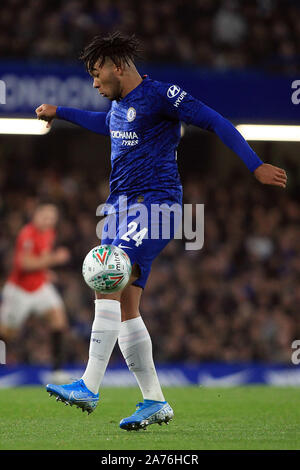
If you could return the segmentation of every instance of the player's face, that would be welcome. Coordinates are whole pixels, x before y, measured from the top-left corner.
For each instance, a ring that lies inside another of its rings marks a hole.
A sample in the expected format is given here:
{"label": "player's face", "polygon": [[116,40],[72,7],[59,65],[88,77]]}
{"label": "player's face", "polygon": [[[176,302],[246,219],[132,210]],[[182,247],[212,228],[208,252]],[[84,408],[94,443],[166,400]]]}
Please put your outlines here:
{"label": "player's face", "polygon": [[50,229],[55,227],[57,223],[58,217],[58,212],[56,207],[50,204],[48,205],[42,206],[37,209],[34,215],[34,219],[33,220],[35,225],[42,231]]}
{"label": "player's face", "polygon": [[90,73],[94,80],[93,87],[96,88],[101,95],[113,101],[114,100],[119,98],[121,93],[120,70],[110,59],[106,59],[104,64],[100,69],[99,65],[99,61],[96,63]]}

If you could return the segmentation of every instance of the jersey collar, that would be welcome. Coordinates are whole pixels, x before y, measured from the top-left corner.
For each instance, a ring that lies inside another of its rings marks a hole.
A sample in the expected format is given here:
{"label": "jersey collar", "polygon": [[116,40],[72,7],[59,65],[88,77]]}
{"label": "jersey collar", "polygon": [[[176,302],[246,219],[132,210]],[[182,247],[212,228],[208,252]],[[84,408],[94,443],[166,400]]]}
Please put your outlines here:
{"label": "jersey collar", "polygon": [[127,99],[128,97],[132,97],[133,94],[142,87],[145,82],[149,79],[148,75],[143,75],[142,78],[142,82],[138,85],[125,96],[125,97],[120,100],[119,101],[119,102],[124,103]]}

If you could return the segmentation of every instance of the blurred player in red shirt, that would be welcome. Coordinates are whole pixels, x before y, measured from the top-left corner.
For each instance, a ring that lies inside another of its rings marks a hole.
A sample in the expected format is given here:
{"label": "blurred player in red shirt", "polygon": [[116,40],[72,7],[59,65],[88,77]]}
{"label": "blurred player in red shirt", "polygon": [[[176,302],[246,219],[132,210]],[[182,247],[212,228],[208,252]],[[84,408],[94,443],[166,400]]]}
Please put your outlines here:
{"label": "blurred player in red shirt", "polygon": [[69,250],[65,247],[53,248],[55,237],[55,229],[58,219],[58,210],[54,204],[45,203],[37,205],[31,222],[24,226],[17,237],[12,271],[4,286],[2,294],[2,302],[0,310],[0,321],[1,337],[7,340],[14,339],[30,314],[44,315],[49,323],[51,330],[52,351],[53,359],[53,370],[58,378],[62,361],[62,337],[67,325],[66,315],[62,299],[54,286],[50,281],[49,268],[65,264],[70,258]]}

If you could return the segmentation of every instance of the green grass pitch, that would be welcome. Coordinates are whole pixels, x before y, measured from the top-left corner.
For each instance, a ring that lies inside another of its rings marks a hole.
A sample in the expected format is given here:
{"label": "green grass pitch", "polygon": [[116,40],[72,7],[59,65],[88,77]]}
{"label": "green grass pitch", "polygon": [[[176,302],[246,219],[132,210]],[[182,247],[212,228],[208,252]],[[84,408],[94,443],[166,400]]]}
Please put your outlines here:
{"label": "green grass pitch", "polygon": [[300,389],[292,387],[283,387],[248,386],[231,388],[181,387],[165,388],[164,392],[175,413],[175,417],[168,426],[151,425],[146,430],[127,432],[118,427],[120,419],[129,415],[134,411],[136,403],[141,400],[139,390],[134,388],[102,388],[101,393],[101,400],[96,410],[89,416],[78,409],[55,401],[54,397],[50,398],[43,387],[26,387],[0,390],[0,449],[65,450],[139,450],[158,450],[251,449],[300,449]]}

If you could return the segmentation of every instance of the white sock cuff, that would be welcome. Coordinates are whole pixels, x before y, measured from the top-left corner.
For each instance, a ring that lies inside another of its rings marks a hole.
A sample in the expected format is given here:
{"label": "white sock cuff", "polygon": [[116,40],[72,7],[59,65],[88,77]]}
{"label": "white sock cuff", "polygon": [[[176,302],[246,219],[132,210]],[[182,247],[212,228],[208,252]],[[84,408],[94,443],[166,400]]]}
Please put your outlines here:
{"label": "white sock cuff", "polygon": [[120,309],[121,305],[120,306],[120,301],[111,299],[95,299],[95,308],[96,310],[100,310],[105,309],[112,310],[117,308]]}
{"label": "white sock cuff", "polygon": [[145,324],[141,316],[122,322],[118,340],[120,347],[129,347],[140,342],[147,340],[151,341],[150,336],[147,329]]}

